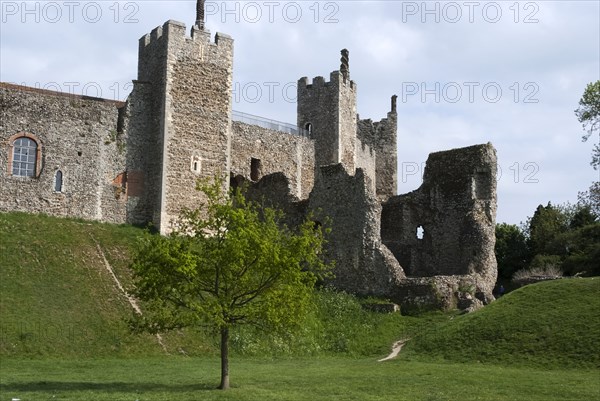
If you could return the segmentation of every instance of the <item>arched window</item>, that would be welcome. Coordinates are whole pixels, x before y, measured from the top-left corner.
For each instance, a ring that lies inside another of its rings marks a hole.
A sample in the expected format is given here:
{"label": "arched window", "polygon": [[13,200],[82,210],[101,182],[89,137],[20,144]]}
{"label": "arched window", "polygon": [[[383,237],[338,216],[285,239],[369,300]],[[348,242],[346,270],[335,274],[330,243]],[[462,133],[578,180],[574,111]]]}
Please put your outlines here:
{"label": "arched window", "polygon": [[306,133],[310,136],[312,136],[312,122],[311,124],[310,122],[305,124],[305,129]]}
{"label": "arched window", "polygon": [[35,141],[27,137],[19,137],[13,142],[12,163],[12,173],[14,176],[33,177],[37,176],[37,164],[38,146]]}
{"label": "arched window", "polygon": [[57,192],[62,192],[62,187],[63,175],[61,171],[62,170],[57,170],[55,174],[55,180],[54,191]]}

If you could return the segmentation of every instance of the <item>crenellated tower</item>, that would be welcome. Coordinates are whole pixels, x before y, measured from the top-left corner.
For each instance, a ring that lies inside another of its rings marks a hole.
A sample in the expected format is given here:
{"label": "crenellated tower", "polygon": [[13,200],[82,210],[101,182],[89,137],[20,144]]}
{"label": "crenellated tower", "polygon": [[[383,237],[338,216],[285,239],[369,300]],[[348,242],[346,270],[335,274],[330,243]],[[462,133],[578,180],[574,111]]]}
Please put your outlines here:
{"label": "crenellated tower", "polygon": [[217,33],[213,43],[209,31],[204,28],[203,1],[198,1],[196,23],[191,30],[191,35],[187,37],[185,24],[171,20],[141,38],[139,44],[138,76],[128,102],[129,122],[129,147],[131,155],[128,165],[129,175],[138,181],[139,196],[130,198],[127,206],[139,221],[153,221],[162,234],[171,230],[170,224],[183,208],[197,206],[203,195],[194,189],[197,179],[228,174],[230,166],[233,53],[233,41],[229,36]]}
{"label": "crenellated tower", "polygon": [[375,184],[377,197],[383,201],[397,194],[397,114],[396,107],[397,95],[391,97],[391,108],[387,115],[387,117],[379,121],[373,121],[370,119],[358,120],[358,138],[359,142],[370,147],[376,153],[375,166],[376,183]]}
{"label": "crenellated tower", "polygon": [[349,66],[349,53],[345,48],[342,53],[340,70],[331,72],[329,82],[325,81],[323,77],[315,77],[310,84],[307,77],[301,78],[298,82],[297,111],[297,122],[299,127],[310,131],[315,141],[315,161],[316,167],[331,164],[342,163],[348,172],[353,174],[356,166],[356,143],[357,123],[356,100],[357,88],[355,83],[350,79]]}

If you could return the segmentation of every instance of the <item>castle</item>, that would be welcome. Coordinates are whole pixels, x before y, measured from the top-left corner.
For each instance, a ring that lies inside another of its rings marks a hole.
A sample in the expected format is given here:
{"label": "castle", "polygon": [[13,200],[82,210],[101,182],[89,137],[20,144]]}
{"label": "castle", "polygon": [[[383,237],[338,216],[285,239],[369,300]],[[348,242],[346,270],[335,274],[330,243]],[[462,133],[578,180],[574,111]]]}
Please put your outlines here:
{"label": "castle", "polygon": [[454,308],[466,291],[478,297],[473,302],[490,302],[496,277],[496,261],[494,256],[496,199],[496,154],[490,144],[431,154],[426,165],[423,185],[413,193],[397,196],[397,126],[396,97],[392,96],[390,110],[382,121],[359,120],[356,108],[357,84],[350,79],[349,52],[342,49],[341,68],[328,76],[298,80],[297,125],[284,124],[232,111],[233,38],[218,32],[213,39],[204,26],[203,1],[199,1],[196,22],[187,37],[185,24],[171,20],[139,39],[138,77],[126,102],[78,96],[1,83],[0,164],[0,211],[27,211],[120,223],[143,224],[151,222],[164,234],[169,232],[181,208],[197,206],[204,195],[194,189],[198,177],[229,176],[226,186],[237,185],[243,180],[251,181],[249,196],[263,197],[286,211],[290,225],[312,212],[331,217],[333,226],[329,245],[337,266],[333,285],[358,294],[386,296],[406,307]]}

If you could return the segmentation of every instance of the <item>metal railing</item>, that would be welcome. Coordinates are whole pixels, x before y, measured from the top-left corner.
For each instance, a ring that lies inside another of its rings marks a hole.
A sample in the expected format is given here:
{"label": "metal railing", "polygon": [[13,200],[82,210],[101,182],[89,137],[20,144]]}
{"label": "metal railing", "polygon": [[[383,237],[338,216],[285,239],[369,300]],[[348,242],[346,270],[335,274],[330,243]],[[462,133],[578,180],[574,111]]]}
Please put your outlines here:
{"label": "metal railing", "polygon": [[251,125],[256,125],[264,128],[299,136],[310,138],[310,131],[300,128],[295,125],[253,115],[233,110],[232,113],[232,120],[235,121]]}

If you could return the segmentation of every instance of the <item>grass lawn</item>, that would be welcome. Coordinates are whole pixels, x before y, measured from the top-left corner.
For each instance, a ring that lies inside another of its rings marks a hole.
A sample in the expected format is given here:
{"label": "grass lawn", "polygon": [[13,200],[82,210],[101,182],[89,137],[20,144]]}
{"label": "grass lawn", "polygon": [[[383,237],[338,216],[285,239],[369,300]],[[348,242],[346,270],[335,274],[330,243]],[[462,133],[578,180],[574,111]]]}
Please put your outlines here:
{"label": "grass lawn", "polygon": [[434,363],[400,359],[379,363],[372,359],[332,358],[262,360],[246,358],[233,359],[231,369],[232,389],[225,392],[214,389],[219,381],[219,359],[173,357],[157,358],[77,360],[61,359],[24,359],[2,358],[0,370],[0,400],[78,400],[82,401],[117,400],[309,400],[326,400],[463,401],[475,400],[490,401],[503,400],[544,401],[573,400],[592,401],[600,399],[600,373],[596,370],[543,370],[478,364]]}

